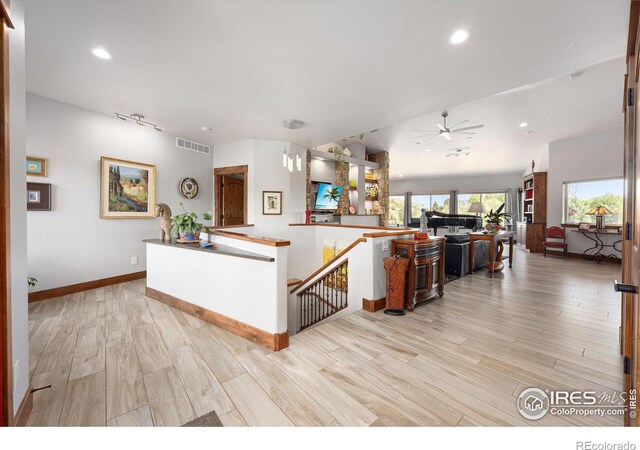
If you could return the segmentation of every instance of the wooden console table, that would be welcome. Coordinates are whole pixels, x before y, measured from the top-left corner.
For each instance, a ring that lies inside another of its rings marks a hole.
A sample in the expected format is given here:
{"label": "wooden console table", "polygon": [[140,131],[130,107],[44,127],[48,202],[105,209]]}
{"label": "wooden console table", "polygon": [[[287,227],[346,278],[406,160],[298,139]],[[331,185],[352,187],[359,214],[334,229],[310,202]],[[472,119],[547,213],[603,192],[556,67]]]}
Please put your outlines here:
{"label": "wooden console table", "polygon": [[509,267],[512,268],[513,254],[513,246],[515,231],[501,231],[496,233],[484,233],[480,232],[476,233],[469,233],[470,241],[469,251],[470,273],[473,274],[474,248],[474,242],[478,240],[486,240],[490,242],[490,260],[489,265],[490,275],[493,279],[495,266],[495,252],[496,242],[501,241],[508,241],[509,245]]}
{"label": "wooden console table", "polygon": [[436,295],[444,296],[444,237],[432,237],[424,240],[392,240],[391,256],[397,255],[409,259],[409,264],[406,283],[405,306],[411,312],[417,303],[430,299]]}

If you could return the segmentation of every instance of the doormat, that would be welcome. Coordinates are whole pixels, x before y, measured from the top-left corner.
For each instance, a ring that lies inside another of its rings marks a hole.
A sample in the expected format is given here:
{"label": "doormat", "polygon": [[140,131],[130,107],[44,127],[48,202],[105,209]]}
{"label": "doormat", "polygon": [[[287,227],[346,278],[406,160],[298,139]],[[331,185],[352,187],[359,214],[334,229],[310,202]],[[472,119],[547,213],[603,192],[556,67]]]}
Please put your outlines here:
{"label": "doormat", "polygon": [[223,426],[218,417],[215,411],[212,411],[208,413],[182,425],[182,427],[221,427]]}

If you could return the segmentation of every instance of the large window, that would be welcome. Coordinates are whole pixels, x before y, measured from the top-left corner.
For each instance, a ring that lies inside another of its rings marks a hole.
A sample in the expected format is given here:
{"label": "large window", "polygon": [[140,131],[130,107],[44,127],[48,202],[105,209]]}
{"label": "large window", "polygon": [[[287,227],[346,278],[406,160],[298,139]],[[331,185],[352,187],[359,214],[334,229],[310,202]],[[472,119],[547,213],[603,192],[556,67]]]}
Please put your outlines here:
{"label": "large window", "polygon": [[405,222],[404,220],[405,210],[405,195],[390,195],[389,200],[389,224],[393,226],[404,226]]}
{"label": "large window", "polygon": [[[495,193],[482,193],[462,194],[458,194],[457,198],[458,202],[458,214],[468,214],[472,215],[476,213],[470,213],[469,209],[472,203],[477,202],[482,203],[485,213],[481,215],[484,220],[486,213],[488,213],[493,209],[495,212],[502,204],[506,202],[506,192],[499,192]],[[506,205],[503,211],[507,210]]]}
{"label": "large window", "polygon": [[424,209],[430,211],[436,211],[444,213],[450,213],[450,198],[449,194],[433,194],[415,195],[411,194],[411,217],[414,219],[419,219],[421,215],[421,210]]}
{"label": "large window", "polygon": [[568,182],[564,183],[564,223],[571,224],[578,224],[582,222],[595,224],[596,216],[592,214],[586,214],[592,209],[600,206],[604,206],[613,213],[605,215],[605,223],[618,225],[622,224],[623,202],[623,178],[615,178],[617,179],[598,180],[574,182]]}

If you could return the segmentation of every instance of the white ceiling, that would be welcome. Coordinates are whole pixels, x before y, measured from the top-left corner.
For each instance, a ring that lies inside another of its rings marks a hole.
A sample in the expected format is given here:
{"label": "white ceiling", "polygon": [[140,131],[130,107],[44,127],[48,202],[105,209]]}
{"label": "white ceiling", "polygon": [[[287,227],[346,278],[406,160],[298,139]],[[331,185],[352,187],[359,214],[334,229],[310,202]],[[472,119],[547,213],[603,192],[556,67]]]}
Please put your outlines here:
{"label": "white ceiling", "polygon": [[[557,77],[624,55],[628,20],[628,0],[511,1],[322,1],[68,0],[27,0],[27,88],[31,92],[105,113],[140,113],[170,132],[202,142],[213,144],[251,138],[280,139],[286,137],[281,124],[286,117],[305,121],[305,127],[294,135],[295,142],[309,147],[368,130],[385,127],[449,107],[453,124],[457,115],[486,124],[487,135],[507,126],[506,117],[521,109],[534,130],[546,129],[552,135],[563,136],[565,126],[582,127],[584,119],[567,120],[564,108],[557,108],[559,89],[564,97],[564,78],[532,90],[481,100],[486,106],[452,107],[514,88]],[[469,42],[451,47],[446,37],[461,26],[472,32]],[[114,55],[111,61],[97,60],[88,49],[102,45]],[[538,96],[543,108],[537,110],[531,107],[531,96]],[[428,114],[418,129],[436,123]],[[391,138],[384,145],[394,146],[405,137]],[[498,162],[495,167],[505,171],[511,166]],[[213,128],[212,134],[200,130],[201,125]],[[590,71],[576,83],[589,80]],[[500,150],[501,160],[512,158]],[[566,100],[575,106],[577,95]],[[405,162],[408,177],[412,163]],[[540,139],[541,131],[530,140]]]}
{"label": "white ceiling", "polygon": [[[423,115],[366,135],[363,140],[368,149],[390,149],[392,178],[413,178],[426,176],[466,175],[521,172],[546,148],[548,143],[566,137],[623,126],[622,106],[625,65],[624,57],[616,59],[583,69],[579,78],[571,80],[569,74],[549,80],[469,102],[449,109],[448,126],[452,126],[464,120],[470,120],[460,127],[484,124],[473,136],[453,134],[450,142],[439,136],[426,143],[428,137],[414,138],[424,134],[413,130],[436,130],[436,123],[443,122],[439,112]],[[469,156],[445,157],[458,149],[463,149],[463,153],[470,152]],[[529,123],[525,129],[518,125],[523,122]]]}

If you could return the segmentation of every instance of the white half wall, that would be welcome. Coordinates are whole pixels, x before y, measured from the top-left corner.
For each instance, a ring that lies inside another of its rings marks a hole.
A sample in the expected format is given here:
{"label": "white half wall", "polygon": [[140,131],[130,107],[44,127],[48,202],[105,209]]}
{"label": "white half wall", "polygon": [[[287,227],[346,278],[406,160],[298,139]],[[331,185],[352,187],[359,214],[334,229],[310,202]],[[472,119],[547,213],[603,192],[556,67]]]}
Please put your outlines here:
{"label": "white half wall", "polygon": [[[158,237],[158,219],[99,219],[100,188],[100,157],[104,156],[156,165],[156,201],[168,204],[176,215],[181,209],[178,202],[183,202],[187,210],[200,214],[213,209],[212,189],[212,157],[177,148],[174,135],[118,120],[113,116],[98,113],[32,94],[27,94],[27,153],[31,156],[48,158],[48,178],[31,177],[27,180],[52,184],[52,212],[28,212],[27,228],[29,244],[28,261],[30,274],[40,280],[37,290],[45,289],[146,270],[144,239]],[[188,200],[181,197],[177,186],[183,177],[194,177],[200,185],[200,193],[196,199]],[[131,259],[136,255],[139,264],[131,265]]]}
{"label": "white half wall", "polygon": [[27,392],[29,381],[28,312],[27,293],[27,229],[25,167],[25,44],[24,5],[22,0],[12,0],[10,14],[16,29],[8,31],[9,40],[10,100],[10,227],[11,253],[11,308],[13,372],[14,384],[13,395],[13,409],[15,414]]}
{"label": "white half wall", "polygon": [[[549,144],[549,161],[547,193],[547,226],[560,225],[563,219],[563,182],[623,177],[624,144],[623,140],[624,131],[622,127],[555,141]],[[581,234],[567,231],[567,241],[569,245],[569,252],[581,253],[593,244]],[[608,235],[606,244],[618,239]]]}

